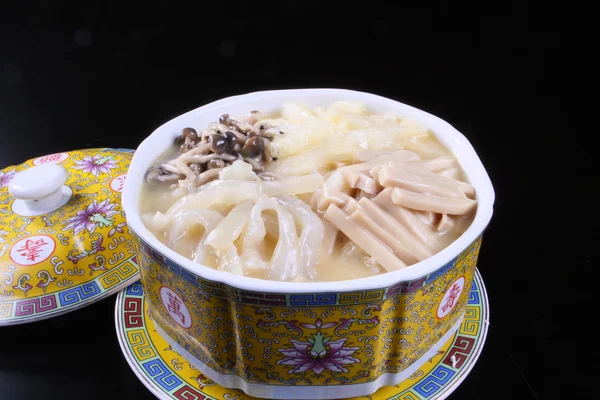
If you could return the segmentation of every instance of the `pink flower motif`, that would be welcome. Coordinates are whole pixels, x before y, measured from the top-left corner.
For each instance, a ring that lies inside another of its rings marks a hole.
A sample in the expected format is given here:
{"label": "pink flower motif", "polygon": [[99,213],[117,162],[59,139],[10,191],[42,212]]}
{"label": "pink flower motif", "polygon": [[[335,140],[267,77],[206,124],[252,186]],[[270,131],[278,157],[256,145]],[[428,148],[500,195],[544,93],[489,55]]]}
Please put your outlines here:
{"label": "pink flower motif", "polygon": [[322,325],[322,321],[319,317],[315,322],[315,324],[302,323],[300,324],[299,325],[305,328],[314,329],[328,328],[333,327],[337,325],[337,322],[330,322]]}
{"label": "pink flower motif", "polygon": [[344,365],[356,363],[361,360],[351,357],[360,347],[345,347],[344,344],[348,338],[342,338],[335,341],[331,341],[331,337],[327,337],[319,331],[306,339],[309,341],[303,342],[296,340],[290,340],[294,348],[277,349],[285,358],[277,361],[277,364],[293,366],[288,372],[289,374],[302,373],[311,370],[318,374],[326,370],[334,372],[343,372],[347,374],[348,370]]}
{"label": "pink flower motif", "polygon": [[6,172],[0,171],[0,188],[8,186],[14,177],[16,173],[16,170],[12,169],[14,170]]}
{"label": "pink flower motif", "polygon": [[81,160],[76,162],[77,166],[73,167],[76,169],[79,169],[97,176],[101,173],[109,173],[111,169],[115,168],[117,167],[111,156],[102,156],[97,154],[92,157],[90,156],[86,156]]}
{"label": "pink flower motif", "polygon": [[87,229],[89,233],[93,233],[97,226],[103,227],[108,226],[113,226],[112,220],[111,216],[119,212],[114,210],[117,204],[110,204],[108,199],[107,199],[100,203],[95,200],[85,209],[77,212],[76,216],[70,218],[65,221],[66,225],[62,230],[68,230],[73,229],[75,234],[79,234],[83,230]]}

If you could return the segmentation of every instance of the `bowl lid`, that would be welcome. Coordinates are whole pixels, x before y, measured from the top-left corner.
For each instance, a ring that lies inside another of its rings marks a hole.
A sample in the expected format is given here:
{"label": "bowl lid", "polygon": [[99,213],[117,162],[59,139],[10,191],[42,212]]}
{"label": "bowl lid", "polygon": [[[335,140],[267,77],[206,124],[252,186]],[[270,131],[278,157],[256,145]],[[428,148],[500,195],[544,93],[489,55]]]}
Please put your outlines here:
{"label": "bowl lid", "polygon": [[104,148],[82,150],[48,155],[0,170],[0,325],[6,325],[30,322],[59,315],[91,303],[120,290],[139,278],[136,253],[121,204],[121,194],[126,176],[133,154],[133,150]]}

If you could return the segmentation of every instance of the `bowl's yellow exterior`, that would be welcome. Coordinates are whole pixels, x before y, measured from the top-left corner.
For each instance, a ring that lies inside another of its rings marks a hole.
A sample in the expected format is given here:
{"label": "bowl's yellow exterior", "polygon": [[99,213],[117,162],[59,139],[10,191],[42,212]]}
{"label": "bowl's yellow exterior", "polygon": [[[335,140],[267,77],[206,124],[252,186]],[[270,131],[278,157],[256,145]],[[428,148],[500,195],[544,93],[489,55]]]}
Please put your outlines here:
{"label": "bowl's yellow exterior", "polygon": [[182,268],[138,239],[143,287],[154,322],[176,342],[202,363],[221,374],[238,376],[250,383],[276,385],[319,385],[358,384],[373,381],[383,374],[401,372],[413,363],[439,340],[458,320],[464,313],[475,270],[481,241],[480,237],[457,257],[431,274],[410,282],[398,282],[383,288],[354,292],[335,292],[307,294],[250,292],[206,280]]}

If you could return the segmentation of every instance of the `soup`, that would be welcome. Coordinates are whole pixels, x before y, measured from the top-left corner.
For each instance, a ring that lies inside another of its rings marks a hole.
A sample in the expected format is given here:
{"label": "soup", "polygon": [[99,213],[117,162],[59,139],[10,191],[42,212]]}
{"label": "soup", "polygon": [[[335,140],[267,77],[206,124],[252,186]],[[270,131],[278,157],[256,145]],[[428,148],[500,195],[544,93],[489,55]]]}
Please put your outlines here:
{"label": "soup", "polygon": [[208,267],[256,278],[286,281],[333,281],[359,278],[405,268],[434,255],[457,239],[471,225],[477,205],[474,188],[466,181],[458,162],[429,129],[412,120],[389,114],[376,114],[363,104],[339,101],[324,109],[297,103],[285,103],[279,113],[268,115],[252,109],[246,118],[233,118],[226,114],[199,132],[189,127],[184,129],[174,145],[158,158],[149,170],[140,198],[140,208],[144,223],[159,240],[183,256]]}

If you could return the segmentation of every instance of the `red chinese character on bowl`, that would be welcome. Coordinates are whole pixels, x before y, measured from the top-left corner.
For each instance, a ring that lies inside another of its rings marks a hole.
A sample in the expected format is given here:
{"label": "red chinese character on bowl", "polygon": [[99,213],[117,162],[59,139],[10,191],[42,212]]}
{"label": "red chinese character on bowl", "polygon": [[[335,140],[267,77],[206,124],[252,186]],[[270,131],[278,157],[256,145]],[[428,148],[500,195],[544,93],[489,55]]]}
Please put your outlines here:
{"label": "red chinese character on bowl", "polygon": [[56,246],[54,239],[49,236],[43,235],[37,235],[24,238],[19,241],[11,248],[10,255],[13,262],[20,265],[29,266],[38,264],[48,259],[55,250]]}
{"label": "red chinese character on bowl", "polygon": [[441,319],[448,315],[456,305],[464,288],[465,282],[465,278],[461,276],[452,283],[448,288],[441,301],[437,311],[437,318]]}
{"label": "red chinese character on bowl", "polygon": [[190,313],[187,307],[181,297],[168,287],[162,287],[160,290],[160,295],[164,306],[169,314],[178,325],[186,329],[190,328],[192,324],[192,321]]}

